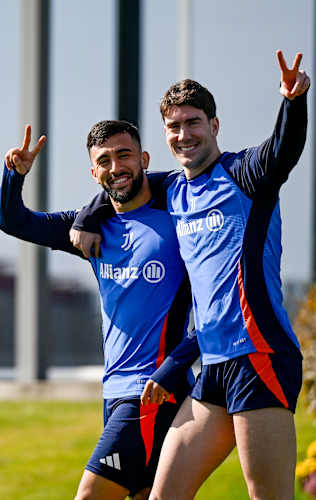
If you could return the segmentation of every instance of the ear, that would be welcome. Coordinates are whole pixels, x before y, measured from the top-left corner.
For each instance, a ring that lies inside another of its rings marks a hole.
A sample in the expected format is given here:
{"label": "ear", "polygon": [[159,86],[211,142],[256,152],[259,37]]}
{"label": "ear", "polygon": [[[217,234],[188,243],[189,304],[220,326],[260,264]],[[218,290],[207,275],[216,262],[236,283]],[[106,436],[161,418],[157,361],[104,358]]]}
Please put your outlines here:
{"label": "ear", "polygon": [[92,166],[90,170],[92,177],[94,178],[95,182],[99,184],[98,178],[97,175],[97,168]]}
{"label": "ear", "polygon": [[142,154],[141,163],[143,170],[146,170],[148,167],[150,159],[150,156],[148,152],[147,151],[143,151]]}
{"label": "ear", "polygon": [[213,137],[217,137],[219,130],[219,121],[217,117],[215,117],[211,119],[210,122],[211,133]]}

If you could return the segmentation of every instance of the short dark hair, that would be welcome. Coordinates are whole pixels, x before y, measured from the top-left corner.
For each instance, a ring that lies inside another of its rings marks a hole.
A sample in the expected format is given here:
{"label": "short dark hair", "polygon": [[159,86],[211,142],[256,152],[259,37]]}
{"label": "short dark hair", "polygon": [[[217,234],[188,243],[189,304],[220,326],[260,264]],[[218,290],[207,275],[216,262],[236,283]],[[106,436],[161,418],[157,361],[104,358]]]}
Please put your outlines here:
{"label": "short dark hair", "polygon": [[216,117],[216,104],[213,95],[204,87],[196,81],[189,79],[185,79],[172,85],[166,92],[161,101],[160,110],[163,120],[168,113],[171,106],[175,105],[179,106],[184,105],[190,105],[204,111],[207,117],[210,119]]}
{"label": "short dark hair", "polygon": [[94,145],[101,146],[107,140],[111,137],[116,134],[123,133],[128,133],[139,145],[141,150],[141,141],[139,133],[137,127],[131,123],[127,121],[123,120],[103,120],[93,125],[87,137],[87,141],[86,145],[90,155],[90,150]]}

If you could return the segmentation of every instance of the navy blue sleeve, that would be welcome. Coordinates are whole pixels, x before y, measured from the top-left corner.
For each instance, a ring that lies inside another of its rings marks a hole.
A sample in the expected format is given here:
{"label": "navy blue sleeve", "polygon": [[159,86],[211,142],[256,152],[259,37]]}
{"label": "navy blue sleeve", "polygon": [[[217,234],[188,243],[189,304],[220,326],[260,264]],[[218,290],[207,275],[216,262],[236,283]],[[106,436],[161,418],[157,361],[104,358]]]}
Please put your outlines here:
{"label": "navy blue sleeve", "polygon": [[106,191],[102,191],[92,199],[90,203],[82,208],[76,217],[72,227],[77,230],[81,231],[85,231],[93,233],[101,233],[100,224],[105,220],[114,216],[114,210],[109,197]]}
{"label": "navy blue sleeve", "polygon": [[166,390],[171,393],[176,391],[177,387],[187,371],[200,355],[200,351],[195,332],[190,332],[182,341],[170,354],[164,361],[158,369],[154,372],[150,378],[161,385]]}
{"label": "navy blue sleeve", "polygon": [[244,193],[248,196],[252,198],[261,194],[265,196],[269,193],[276,193],[287,179],[291,171],[297,163],[305,146],[307,127],[307,92],[302,95],[297,97],[291,101],[285,98],[282,103],[272,135],[259,146],[243,150],[237,154],[229,154],[224,156],[223,165],[226,170],[232,177]]}
{"label": "navy blue sleeve", "polygon": [[[100,223],[113,216],[114,210],[108,195],[105,191],[103,191],[95,196],[89,204],[82,208],[76,218],[72,227],[75,229],[95,233],[100,233]],[[179,173],[179,171],[171,171],[169,172],[148,172],[147,174],[153,198],[155,201],[155,208],[158,208],[166,210],[166,193],[169,186],[175,179]]]}
{"label": "navy blue sleeve", "polygon": [[74,254],[82,257],[81,252],[73,247],[69,238],[69,231],[75,218],[76,212],[70,211],[50,213],[33,211],[28,209],[24,204],[22,198],[22,190],[25,176],[19,174],[15,171],[9,171],[5,165],[0,193],[0,229],[8,234],[29,242]]}

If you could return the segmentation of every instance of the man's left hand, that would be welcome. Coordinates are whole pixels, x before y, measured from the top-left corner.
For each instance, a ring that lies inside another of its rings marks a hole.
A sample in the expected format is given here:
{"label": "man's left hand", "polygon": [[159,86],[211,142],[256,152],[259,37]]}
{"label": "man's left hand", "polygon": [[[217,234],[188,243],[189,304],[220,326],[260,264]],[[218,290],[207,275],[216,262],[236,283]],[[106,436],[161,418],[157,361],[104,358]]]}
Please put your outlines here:
{"label": "man's left hand", "polygon": [[308,75],[302,70],[298,70],[302,59],[302,53],[297,53],[295,58],[291,69],[288,68],[284,58],[281,50],[278,50],[276,53],[281,72],[281,82],[280,93],[285,97],[290,100],[292,100],[296,97],[302,94],[307,90],[310,85],[310,79]]}

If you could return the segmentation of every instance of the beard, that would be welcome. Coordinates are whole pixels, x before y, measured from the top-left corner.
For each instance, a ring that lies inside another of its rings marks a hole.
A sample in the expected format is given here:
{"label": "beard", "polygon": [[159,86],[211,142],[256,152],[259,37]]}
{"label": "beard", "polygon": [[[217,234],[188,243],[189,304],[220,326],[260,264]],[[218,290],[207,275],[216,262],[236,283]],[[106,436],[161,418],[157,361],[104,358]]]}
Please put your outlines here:
{"label": "beard", "polygon": [[139,192],[143,184],[144,176],[144,172],[141,167],[136,177],[133,179],[132,184],[129,190],[120,192],[110,188],[109,186],[104,186],[105,190],[114,201],[120,203],[126,203],[132,200]]}

